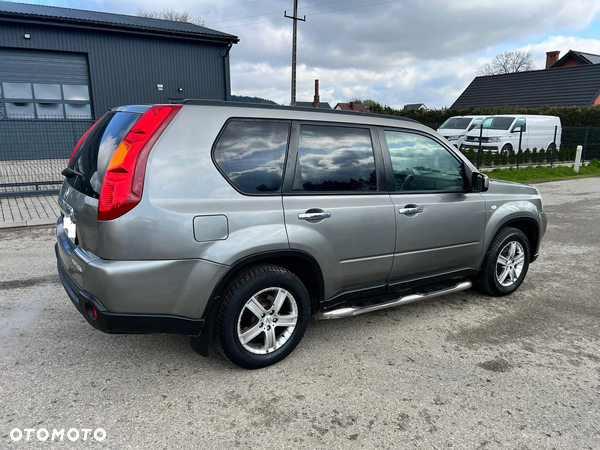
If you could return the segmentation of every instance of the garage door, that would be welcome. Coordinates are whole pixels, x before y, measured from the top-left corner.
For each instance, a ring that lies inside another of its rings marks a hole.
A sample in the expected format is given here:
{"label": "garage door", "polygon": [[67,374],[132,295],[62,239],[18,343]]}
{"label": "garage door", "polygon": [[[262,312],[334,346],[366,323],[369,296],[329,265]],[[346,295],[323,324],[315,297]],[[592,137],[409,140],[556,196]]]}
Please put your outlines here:
{"label": "garage door", "polygon": [[83,54],[0,48],[0,114],[0,118],[17,119],[51,119],[55,120],[80,118],[85,119],[91,118],[90,89],[87,55]]}

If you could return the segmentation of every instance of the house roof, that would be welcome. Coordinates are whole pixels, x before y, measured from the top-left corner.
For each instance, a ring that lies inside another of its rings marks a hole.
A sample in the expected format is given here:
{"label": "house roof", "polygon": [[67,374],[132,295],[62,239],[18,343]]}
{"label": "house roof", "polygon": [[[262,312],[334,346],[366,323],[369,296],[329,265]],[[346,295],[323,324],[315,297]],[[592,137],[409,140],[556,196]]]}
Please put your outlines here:
{"label": "house roof", "polygon": [[600,64],[585,65],[556,68],[516,73],[477,77],[471,83],[450,108],[516,106],[527,108],[534,108],[548,105],[555,106],[592,106],[600,94]]}
{"label": "house roof", "polygon": [[584,65],[595,64],[600,64],[600,55],[570,50],[566,54],[553,64],[550,68],[556,68],[561,66],[565,62],[569,59],[572,58]]}
{"label": "house roof", "polygon": [[411,110],[418,110],[422,108],[422,107],[426,109],[427,109],[426,105],[423,103],[418,103],[414,104],[408,104],[404,105],[404,109]]}
{"label": "house roof", "polygon": [[364,112],[368,113],[369,112],[367,108],[361,103],[357,102],[352,102],[348,103],[338,103],[334,109],[338,109],[346,111]]}
{"label": "house roof", "polygon": [[[301,107],[313,107],[314,103],[312,102],[296,102],[296,106]],[[320,102],[319,108],[322,109],[332,109],[329,103],[327,102]]]}
{"label": "house roof", "polygon": [[237,36],[232,35],[201,26],[186,22],[173,21],[101,12],[49,6],[18,3],[0,1],[0,19],[8,19],[13,22],[26,20],[27,22],[36,21],[61,26],[83,26],[121,31],[158,34],[181,37],[185,37],[189,39],[206,40],[231,43],[237,43],[239,40]]}

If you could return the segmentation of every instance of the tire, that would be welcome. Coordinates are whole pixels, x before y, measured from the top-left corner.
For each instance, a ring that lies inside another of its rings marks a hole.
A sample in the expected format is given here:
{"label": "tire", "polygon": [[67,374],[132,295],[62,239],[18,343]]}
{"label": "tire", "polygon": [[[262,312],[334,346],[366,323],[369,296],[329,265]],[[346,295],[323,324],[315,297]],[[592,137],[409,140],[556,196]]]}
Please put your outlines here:
{"label": "tire", "polygon": [[501,296],[508,295],[516,291],[522,283],[527,273],[530,259],[530,248],[528,240],[524,233],[517,229],[508,227],[503,227],[497,234],[491,244],[484,261],[483,272],[478,284],[481,290],[490,295],[495,296]]}
{"label": "tire", "polygon": [[500,153],[502,154],[500,155],[508,155],[512,149],[512,146],[509,144],[505,144],[501,149]]}
{"label": "tire", "polygon": [[247,369],[258,369],[277,363],[289,355],[297,346],[304,334],[310,318],[310,308],[308,292],[299,278],[289,271],[281,267],[273,265],[254,265],[237,274],[227,287],[217,314],[215,325],[215,338],[217,347],[232,363]]}

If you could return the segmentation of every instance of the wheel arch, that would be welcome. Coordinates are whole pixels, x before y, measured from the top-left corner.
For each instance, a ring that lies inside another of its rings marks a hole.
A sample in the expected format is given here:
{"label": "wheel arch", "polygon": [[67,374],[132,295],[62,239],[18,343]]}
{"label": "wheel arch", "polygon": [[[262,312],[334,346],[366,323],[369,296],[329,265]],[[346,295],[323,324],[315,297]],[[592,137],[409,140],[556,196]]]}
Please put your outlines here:
{"label": "wheel arch", "polygon": [[494,236],[504,227],[511,227],[519,230],[524,233],[528,240],[530,249],[530,262],[533,262],[533,259],[539,244],[539,224],[534,219],[525,217],[519,217],[507,220],[501,223],[495,231]]}
{"label": "wheel arch", "polygon": [[261,264],[272,264],[280,266],[295,274],[303,283],[309,294],[311,311],[316,311],[324,298],[324,280],[321,268],[315,259],[308,253],[296,250],[279,251],[260,253],[245,257],[233,264],[221,278],[213,290],[211,294],[202,318],[204,322],[204,326],[200,335],[192,338],[191,343],[193,348],[200,354],[204,356],[209,356],[209,347],[214,331],[214,324],[223,291],[237,273],[252,265]]}

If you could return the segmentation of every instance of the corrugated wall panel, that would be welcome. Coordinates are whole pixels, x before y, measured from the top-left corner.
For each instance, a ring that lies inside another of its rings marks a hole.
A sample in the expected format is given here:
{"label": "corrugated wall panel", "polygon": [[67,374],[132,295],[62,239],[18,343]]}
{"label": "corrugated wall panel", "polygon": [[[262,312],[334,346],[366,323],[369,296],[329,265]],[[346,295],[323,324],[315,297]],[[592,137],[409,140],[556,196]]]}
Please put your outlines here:
{"label": "corrugated wall panel", "polygon": [[[226,51],[227,45],[184,40],[93,31],[85,29],[68,29],[37,25],[32,26],[0,22],[0,48],[25,48],[86,54],[89,65],[90,84],[94,115],[98,117],[111,107],[127,104],[168,102],[172,98],[196,98],[226,100],[229,92],[229,80],[221,52]],[[24,33],[29,33],[32,39],[23,39]],[[165,86],[161,92],[157,88],[157,83]]]}

